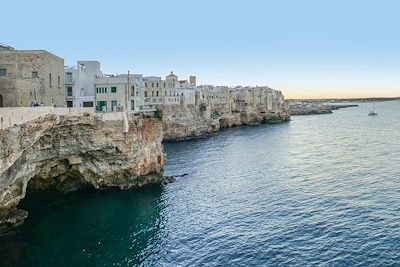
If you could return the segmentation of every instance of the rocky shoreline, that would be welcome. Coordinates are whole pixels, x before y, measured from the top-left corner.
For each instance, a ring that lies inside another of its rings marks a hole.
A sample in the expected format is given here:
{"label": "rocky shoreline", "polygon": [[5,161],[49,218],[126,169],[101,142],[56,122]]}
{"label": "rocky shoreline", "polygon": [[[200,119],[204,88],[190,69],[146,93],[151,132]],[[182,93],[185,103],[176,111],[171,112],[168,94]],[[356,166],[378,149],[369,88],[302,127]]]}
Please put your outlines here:
{"label": "rocky shoreline", "polygon": [[301,105],[297,104],[295,105],[290,105],[289,109],[290,115],[311,115],[328,114],[333,113],[333,110],[336,110],[344,108],[354,107],[358,107],[358,105],[352,104],[340,105],[330,104],[326,105],[316,104]]}
{"label": "rocky shoreline", "polygon": [[18,209],[18,203],[30,192],[45,190],[52,190],[64,193],[72,192],[85,187],[91,187],[95,189],[115,188],[124,189],[137,188],[149,184],[164,184],[174,182],[176,177],[163,175],[163,169],[166,155],[164,154],[162,141],[177,141],[208,137],[217,133],[220,129],[244,125],[258,125],[262,123],[280,123],[290,121],[290,114],[286,111],[265,113],[256,111],[225,114],[212,117],[193,107],[180,107],[176,108],[164,108],[162,119],[148,114],[129,114],[127,127],[123,119],[100,119],[99,115],[71,116],[49,115],[18,125],[0,131],[0,211],[0,236],[12,232],[14,228],[21,225],[28,216],[28,212]]}
{"label": "rocky shoreline", "polygon": [[192,139],[203,138],[209,137],[217,133],[222,128],[227,128],[245,125],[251,126],[258,125],[265,123],[273,124],[286,122],[290,121],[290,114],[286,111],[264,113],[266,112],[249,112],[227,113],[212,117],[204,118],[204,114],[192,107],[178,107],[172,108],[171,107],[163,109],[163,128],[164,136],[163,141],[170,142],[174,142]]}

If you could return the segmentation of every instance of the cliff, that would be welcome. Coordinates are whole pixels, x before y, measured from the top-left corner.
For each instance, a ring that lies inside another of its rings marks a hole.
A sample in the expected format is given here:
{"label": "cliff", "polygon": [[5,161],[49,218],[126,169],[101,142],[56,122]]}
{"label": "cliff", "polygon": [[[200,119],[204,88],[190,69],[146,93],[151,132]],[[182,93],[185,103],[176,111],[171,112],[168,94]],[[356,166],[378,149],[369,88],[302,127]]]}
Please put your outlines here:
{"label": "cliff", "polygon": [[51,189],[67,193],[86,186],[97,188],[114,187],[123,189],[141,186],[150,183],[160,183],[168,181],[162,174],[165,156],[161,142],[163,137],[161,122],[157,119],[134,116],[128,118],[128,124],[129,128],[124,131],[124,119],[103,119],[98,116],[88,114],[84,116],[61,116],[51,115],[0,131],[0,233],[8,230],[14,226],[21,224],[28,214],[24,211],[18,210],[17,206],[28,190]]}
{"label": "cliff", "polygon": [[222,128],[234,127],[241,125],[258,125],[262,123],[280,123],[290,121],[290,114],[285,111],[273,113],[251,112],[246,112],[230,114],[222,114],[219,120],[221,129]]}
{"label": "cliff", "polygon": [[214,120],[209,118],[194,106],[185,106],[181,105],[173,106],[168,106],[166,105],[162,107],[163,113],[163,128],[164,140],[168,141],[172,141],[196,138],[207,136],[219,130],[219,124],[218,120]]}
{"label": "cliff", "polygon": [[253,110],[245,112],[235,113],[226,113],[220,114],[208,106],[209,112],[200,110],[200,108],[195,106],[168,106],[166,105],[161,107],[163,115],[162,118],[163,123],[164,141],[176,141],[196,138],[205,137],[217,132],[221,128],[233,127],[241,125],[258,125],[262,123],[282,123],[290,120],[290,115],[287,111],[273,112],[262,112],[259,110]]}

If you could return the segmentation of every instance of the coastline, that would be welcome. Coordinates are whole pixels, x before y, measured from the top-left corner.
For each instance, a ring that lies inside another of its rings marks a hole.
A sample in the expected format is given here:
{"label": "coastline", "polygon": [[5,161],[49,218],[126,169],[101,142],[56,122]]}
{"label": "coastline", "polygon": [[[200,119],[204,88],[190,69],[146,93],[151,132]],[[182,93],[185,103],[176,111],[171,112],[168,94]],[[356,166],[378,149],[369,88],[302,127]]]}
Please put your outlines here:
{"label": "coastline", "polygon": [[346,108],[354,107],[358,107],[360,105],[354,104],[326,104],[306,103],[308,104],[300,103],[302,104],[297,103],[295,104],[291,104],[289,108],[289,110],[290,114],[294,116],[308,115],[312,115],[331,114],[335,110]]}

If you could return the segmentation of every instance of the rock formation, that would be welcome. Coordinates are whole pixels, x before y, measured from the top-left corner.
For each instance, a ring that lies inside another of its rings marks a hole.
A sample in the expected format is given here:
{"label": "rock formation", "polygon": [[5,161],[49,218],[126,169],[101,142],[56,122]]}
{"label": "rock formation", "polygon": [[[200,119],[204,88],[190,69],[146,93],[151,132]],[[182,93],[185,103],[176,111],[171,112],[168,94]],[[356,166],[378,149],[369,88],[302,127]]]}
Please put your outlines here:
{"label": "rock formation", "polygon": [[359,105],[349,104],[344,105],[334,104],[323,104],[316,102],[318,103],[309,103],[305,102],[305,103],[294,104],[290,104],[290,108],[289,111],[291,115],[311,115],[328,114],[333,113],[333,110],[336,110],[344,108],[352,107],[356,107]]}
{"label": "rock formation", "polygon": [[177,106],[162,106],[163,114],[163,125],[164,141],[175,141],[180,140],[197,138],[207,136],[219,130],[219,124],[218,120],[214,120],[202,115],[201,111],[197,110],[195,106],[183,106],[181,105]]}
{"label": "rock formation", "polygon": [[52,189],[64,192],[69,192],[87,186],[96,188],[115,187],[123,189],[142,186],[146,184],[167,182],[170,178],[164,177],[162,173],[165,157],[161,143],[163,136],[161,122],[154,118],[144,118],[140,116],[129,116],[129,128],[128,132],[123,132],[123,120],[103,120],[99,117],[91,115],[76,117],[50,115],[43,118],[0,131],[0,233],[12,227],[21,224],[28,214],[24,211],[18,210],[17,206],[20,200],[25,197],[27,190]]}
{"label": "rock formation", "polygon": [[287,111],[275,112],[261,112],[258,110],[253,110],[249,112],[227,113],[220,114],[212,110],[209,114],[213,113],[213,116],[208,116],[203,113],[196,106],[162,106],[163,114],[163,123],[164,141],[174,141],[197,138],[208,136],[217,132],[221,128],[235,127],[241,125],[258,125],[262,123],[282,123],[290,120],[290,115]]}

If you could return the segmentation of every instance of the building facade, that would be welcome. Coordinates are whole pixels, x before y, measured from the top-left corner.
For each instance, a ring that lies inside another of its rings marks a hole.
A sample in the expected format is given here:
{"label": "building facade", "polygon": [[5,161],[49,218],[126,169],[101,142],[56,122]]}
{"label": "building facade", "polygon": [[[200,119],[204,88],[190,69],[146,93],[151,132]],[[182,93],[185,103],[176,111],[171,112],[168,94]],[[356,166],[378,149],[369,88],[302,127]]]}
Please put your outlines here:
{"label": "building facade", "polygon": [[178,76],[176,76],[172,71],[170,75],[166,76],[165,80],[162,80],[161,77],[151,76],[145,77],[143,78],[144,82],[144,104],[146,109],[155,109],[157,105],[180,105],[180,97],[178,94],[177,89],[179,86]]}
{"label": "building facade", "polygon": [[65,67],[65,101],[67,107],[95,107],[95,85],[96,77],[103,75],[100,68],[100,62],[96,61],[78,61],[76,66],[70,67]]}
{"label": "building facade", "polygon": [[8,46],[0,45],[0,107],[27,106],[35,104],[41,104],[47,106],[64,106],[64,60],[59,57],[44,50],[16,50]]}
{"label": "building facade", "polygon": [[144,84],[142,75],[134,74],[123,74],[121,75],[103,75],[96,78],[95,85],[96,111],[130,111],[134,112],[144,110]]}

